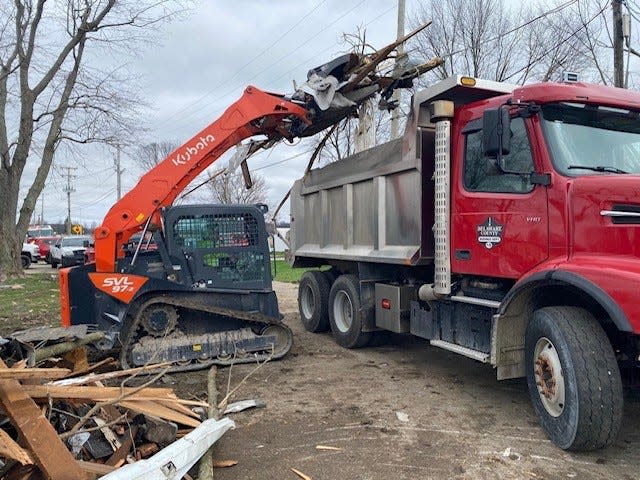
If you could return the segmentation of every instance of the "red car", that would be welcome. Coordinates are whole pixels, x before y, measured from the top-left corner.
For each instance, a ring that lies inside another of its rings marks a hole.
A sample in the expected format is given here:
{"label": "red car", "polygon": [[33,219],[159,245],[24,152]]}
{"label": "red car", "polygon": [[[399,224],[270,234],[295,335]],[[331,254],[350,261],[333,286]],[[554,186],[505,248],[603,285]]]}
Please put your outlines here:
{"label": "red car", "polygon": [[28,243],[35,243],[39,247],[40,253],[40,259],[44,260],[46,263],[50,263],[50,246],[54,244],[61,237],[57,236],[47,236],[45,237],[33,237],[28,240]]}

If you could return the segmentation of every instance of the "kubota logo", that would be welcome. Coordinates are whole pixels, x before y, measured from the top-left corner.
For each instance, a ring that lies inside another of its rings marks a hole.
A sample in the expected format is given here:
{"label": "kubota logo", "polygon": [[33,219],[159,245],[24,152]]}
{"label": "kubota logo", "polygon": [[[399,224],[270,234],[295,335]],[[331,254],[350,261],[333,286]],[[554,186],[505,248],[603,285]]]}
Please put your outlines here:
{"label": "kubota logo", "polygon": [[201,136],[195,144],[196,145],[188,145],[171,160],[174,165],[177,166],[186,164],[197,154],[202,151],[212,143],[216,140],[212,134],[209,134],[205,136]]}

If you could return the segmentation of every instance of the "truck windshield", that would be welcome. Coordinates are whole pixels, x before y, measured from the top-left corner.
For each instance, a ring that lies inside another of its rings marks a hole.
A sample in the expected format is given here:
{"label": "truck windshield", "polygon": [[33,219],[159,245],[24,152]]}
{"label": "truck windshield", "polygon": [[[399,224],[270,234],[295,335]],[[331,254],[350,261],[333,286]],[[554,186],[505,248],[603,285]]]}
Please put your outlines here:
{"label": "truck windshield", "polygon": [[554,165],[559,172],[568,176],[627,173],[640,175],[640,112],[611,107],[573,103],[546,104],[542,107],[543,129]]}

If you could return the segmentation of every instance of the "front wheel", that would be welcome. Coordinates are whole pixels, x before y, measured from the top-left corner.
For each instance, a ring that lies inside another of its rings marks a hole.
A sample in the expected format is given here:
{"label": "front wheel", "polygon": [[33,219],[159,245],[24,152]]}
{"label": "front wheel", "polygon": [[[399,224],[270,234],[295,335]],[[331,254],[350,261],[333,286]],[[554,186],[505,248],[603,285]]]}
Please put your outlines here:
{"label": "front wheel", "polygon": [[30,266],[32,262],[31,263],[31,258],[27,255],[21,255],[21,264],[23,269],[28,269]]}
{"label": "front wheel", "polygon": [[365,322],[364,313],[362,310],[358,277],[354,275],[341,275],[332,285],[329,296],[329,317],[330,325],[335,341],[340,345],[347,348],[358,348],[367,345],[371,339],[372,333],[362,331]]}
{"label": "front wheel", "polygon": [[525,339],[526,368],[529,393],[542,426],[556,445],[565,450],[594,450],[608,446],[615,440],[621,424],[623,408],[622,384],[616,359],[609,340],[600,325],[591,314],[582,308],[561,306],[544,308],[537,310],[527,328]]}

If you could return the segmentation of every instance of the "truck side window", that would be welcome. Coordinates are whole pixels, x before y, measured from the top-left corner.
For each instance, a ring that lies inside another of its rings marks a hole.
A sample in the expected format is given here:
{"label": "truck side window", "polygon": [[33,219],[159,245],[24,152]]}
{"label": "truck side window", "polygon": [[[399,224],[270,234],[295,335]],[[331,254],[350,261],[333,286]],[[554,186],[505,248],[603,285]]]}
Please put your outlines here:
{"label": "truck side window", "polygon": [[[483,153],[482,130],[467,133],[465,141],[464,174],[464,186],[468,191],[514,193],[529,193],[535,186],[523,175],[504,173],[499,169],[496,160],[486,158]],[[510,165],[514,166],[518,171],[533,172],[534,168],[533,160],[523,118],[517,117],[511,120],[511,147],[509,155],[505,157]]]}

